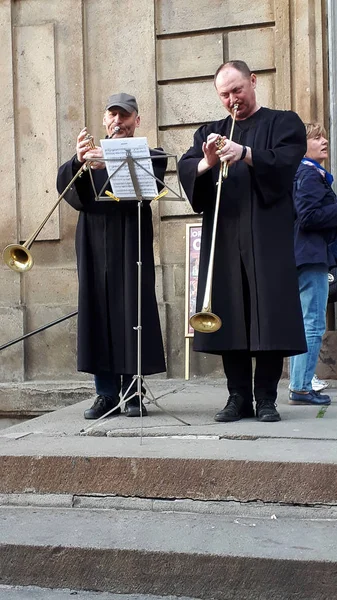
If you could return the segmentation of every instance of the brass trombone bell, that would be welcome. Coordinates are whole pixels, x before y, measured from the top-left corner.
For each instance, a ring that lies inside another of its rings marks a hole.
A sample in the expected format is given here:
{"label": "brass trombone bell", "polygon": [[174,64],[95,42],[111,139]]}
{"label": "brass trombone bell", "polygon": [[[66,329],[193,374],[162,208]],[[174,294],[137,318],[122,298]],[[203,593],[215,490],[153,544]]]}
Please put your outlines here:
{"label": "brass trombone bell", "polygon": [[16,244],[10,244],[4,249],[3,254],[3,259],[6,265],[12,269],[18,272],[23,272],[27,271],[31,269],[34,263],[33,257],[31,253],[28,248],[24,245]]}
{"label": "brass trombone bell", "polygon": [[221,328],[222,324],[220,317],[213,313],[208,311],[202,311],[204,312],[199,312],[192,315],[189,321],[192,328],[202,333],[213,333],[217,331]]}

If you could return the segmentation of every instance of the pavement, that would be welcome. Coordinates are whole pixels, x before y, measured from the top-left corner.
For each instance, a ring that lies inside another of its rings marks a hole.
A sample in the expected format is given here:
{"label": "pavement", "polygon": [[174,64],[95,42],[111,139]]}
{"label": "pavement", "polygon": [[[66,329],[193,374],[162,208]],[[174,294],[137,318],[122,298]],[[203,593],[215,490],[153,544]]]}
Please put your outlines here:
{"label": "pavement", "polygon": [[[337,393],[336,382],[331,382],[332,404],[324,411],[312,406],[292,406],[288,404],[288,382],[284,380],[280,383],[278,405],[283,420],[273,423],[261,423],[254,419],[246,419],[233,423],[218,423],[213,420],[214,413],[226,403],[227,394],[222,380],[151,380],[149,395],[153,394],[164,410],[152,403],[148,405],[149,417],[130,418],[123,415],[96,421],[86,421],[82,413],[92,403],[94,395],[86,400],[0,431],[0,495],[21,495],[26,500],[30,495],[48,497],[76,498],[88,495],[102,495],[139,498],[170,498],[215,501],[227,501],[233,499],[242,502],[258,501],[305,505],[332,504],[337,503]],[[191,424],[182,424],[176,417]]]}
{"label": "pavement", "polygon": [[[220,515],[165,511],[143,513],[137,510],[45,509],[14,507],[0,508],[1,541],[0,546],[1,579],[4,584],[18,583],[23,586],[38,586],[42,588],[60,588],[59,597],[28,588],[14,591],[3,588],[9,597],[0,594],[6,600],[64,600],[73,595],[86,600],[96,600],[95,594],[86,596],[80,590],[114,592],[116,600],[123,594],[120,599],[154,600],[161,596],[172,598],[181,597],[208,600],[287,600],[292,597],[301,600],[332,600],[336,597],[337,577],[336,518],[326,511],[306,510],[306,514],[294,511],[287,514],[265,512],[247,513],[246,508],[237,506],[235,512]],[[111,600],[108,593],[104,599]],[[63,591],[67,586],[71,592]],[[98,594],[97,600],[104,600]]]}
{"label": "pavement", "polygon": [[[141,418],[130,418],[122,415],[97,421],[88,421],[83,418],[83,411],[90,406],[96,396],[88,394],[89,399],[0,431],[0,440],[24,436],[35,435],[71,437],[79,435],[117,437],[169,437],[178,436],[182,439],[195,439],[205,435],[207,439],[259,439],[264,438],[279,439],[286,438],[296,440],[337,440],[337,380],[330,381],[329,393],[333,401],[326,411],[316,406],[292,406],[288,404],[288,380],[281,380],[277,402],[282,421],[274,423],[261,423],[254,419],[245,419],[232,423],[216,423],[213,419],[215,413],[226,404],[228,394],[224,382],[220,380],[203,379],[183,380],[145,380],[149,388],[147,404],[149,416]],[[164,411],[151,402],[152,395]],[[184,426],[176,417],[188,423]]]}
{"label": "pavement", "polygon": [[34,507],[21,508],[9,506],[0,510],[1,546],[30,547],[33,555],[34,549],[49,548],[51,539],[55,548],[66,548],[78,553],[95,550],[101,554],[105,551],[115,558],[124,552],[162,556],[164,569],[169,556],[177,554],[219,558],[249,557],[253,559],[283,560],[309,562],[337,562],[337,541],[335,525],[337,512],[307,510],[303,516],[300,511],[290,511],[286,514],[270,510],[250,512],[243,506],[237,506],[235,513],[230,510],[219,514],[178,511],[159,510],[155,511],[93,509],[77,508],[70,509],[56,508],[46,508],[39,510]]}
{"label": "pavement", "polygon": [[60,590],[34,587],[30,586],[20,587],[22,586],[6,586],[0,585],[0,596],[1,600],[198,600],[190,598],[172,596],[136,595],[112,594],[103,592],[99,593],[74,590]]}
{"label": "pavement", "polygon": [[[69,595],[89,600],[157,600],[161,596],[168,598],[182,597],[222,600],[283,600],[293,597],[299,600],[333,600],[337,587],[337,443],[337,381],[330,382],[332,404],[324,411],[312,406],[292,406],[288,404],[288,382],[284,379],[279,386],[278,408],[283,420],[275,423],[260,423],[254,418],[232,423],[216,423],[213,415],[225,405],[227,396],[224,382],[219,380],[150,380],[149,386],[148,418],[130,418],[123,415],[90,422],[82,414],[95,398],[90,393],[85,400],[0,431],[0,582],[0,598],[6,600],[66,600]],[[45,592],[41,589],[55,587],[61,590]],[[15,583],[26,588],[10,588]],[[94,590],[90,595],[78,590]]]}

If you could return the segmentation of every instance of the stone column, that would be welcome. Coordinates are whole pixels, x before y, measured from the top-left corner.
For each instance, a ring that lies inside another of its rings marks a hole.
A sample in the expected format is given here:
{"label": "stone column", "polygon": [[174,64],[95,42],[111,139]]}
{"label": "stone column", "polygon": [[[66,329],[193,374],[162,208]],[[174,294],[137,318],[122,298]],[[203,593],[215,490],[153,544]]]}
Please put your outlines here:
{"label": "stone column", "polygon": [[[328,37],[328,51],[329,85],[330,128],[329,137],[332,142],[330,146],[330,167],[331,171],[337,179],[337,147],[336,143],[337,137],[337,7],[336,0],[327,0]],[[336,191],[336,182],[334,185]]]}
{"label": "stone column", "polygon": [[292,107],[304,121],[318,120],[324,123],[324,76],[323,43],[324,35],[322,17],[322,2],[314,0],[294,0],[290,4],[291,26],[291,37],[292,41],[291,54]]}
{"label": "stone column", "polygon": [[[12,26],[11,0],[3,0],[0,4],[0,37],[1,41],[0,64],[2,95],[2,109],[0,113],[0,128],[2,140],[2,154],[0,164],[1,189],[0,200],[2,204],[0,226],[1,252],[5,245],[17,242],[17,210],[15,172],[15,154],[14,113],[13,83]],[[0,284],[2,292],[0,299],[0,345],[23,334],[23,309],[20,299],[20,275],[6,267],[1,260],[0,269]],[[23,344],[21,343],[6,350],[2,351],[0,365],[0,381],[22,381],[24,376]]]}

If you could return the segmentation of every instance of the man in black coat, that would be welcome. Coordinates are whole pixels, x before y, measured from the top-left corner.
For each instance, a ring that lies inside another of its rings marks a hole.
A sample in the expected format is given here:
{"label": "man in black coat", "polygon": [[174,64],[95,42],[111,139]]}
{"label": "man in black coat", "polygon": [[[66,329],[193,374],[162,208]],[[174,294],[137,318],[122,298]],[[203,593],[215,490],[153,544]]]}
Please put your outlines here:
{"label": "man in black coat", "polygon": [[[294,212],[292,198],[292,186],[294,175],[306,148],[305,128],[297,114],[291,111],[278,111],[260,107],[256,99],[256,76],[243,61],[231,61],[220,66],[215,75],[215,88],[225,108],[232,114],[234,105],[238,106],[232,141],[229,140],[233,116],[198,128],[194,138],[194,144],[180,160],[179,168],[182,184],[195,212],[203,214],[203,229],[201,247],[197,309],[202,310],[210,251],[217,184],[221,162],[228,162],[228,178],[222,181],[213,275],[212,311],[222,319],[222,327],[215,333],[194,333],[194,347],[196,351],[221,355],[227,380],[229,398],[226,407],[215,415],[215,421],[235,421],[245,417],[253,417],[253,391],[255,397],[257,418],[261,421],[279,421],[280,416],[275,407],[278,383],[282,373],[283,357],[306,352],[306,347],[294,255]],[[252,390],[252,355],[257,359]],[[221,137],[225,146],[219,151],[218,144]]]}
{"label": "man in black coat", "polygon": [[[137,317],[138,201],[112,201],[96,201],[90,178],[89,169],[77,178],[65,197],[66,201],[80,213],[76,233],[76,248],[79,284],[78,321],[78,370],[94,374],[97,397],[92,407],[85,411],[84,417],[96,420],[118,404],[120,390],[124,395],[129,387],[128,396],[134,395],[138,381],[133,377],[137,372]],[[141,362],[142,376],[166,371],[158,309],[155,294],[155,271],[154,266],[152,213],[149,201],[143,201],[141,213],[142,265],[142,335]],[[112,139],[132,137],[140,122],[136,97],[123,93],[110,95],[104,111],[103,122],[108,137]],[[77,137],[76,154],[58,170],[57,189],[62,192],[87,159],[103,158],[102,147],[91,148],[85,127]],[[107,179],[104,161],[93,160],[90,164],[91,173],[97,192],[102,188]],[[125,412],[127,416],[147,415],[147,411],[137,395],[125,403]],[[153,160],[154,173],[158,179],[163,180],[166,168],[167,158]],[[120,413],[119,406],[112,416]],[[110,184],[106,189],[111,192]]]}

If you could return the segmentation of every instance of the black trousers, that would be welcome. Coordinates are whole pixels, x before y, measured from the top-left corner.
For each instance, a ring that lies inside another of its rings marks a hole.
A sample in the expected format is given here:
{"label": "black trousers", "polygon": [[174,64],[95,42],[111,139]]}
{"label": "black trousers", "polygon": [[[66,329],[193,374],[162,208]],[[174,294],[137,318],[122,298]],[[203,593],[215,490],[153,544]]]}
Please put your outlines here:
{"label": "black trousers", "polygon": [[[131,385],[134,376],[130,374],[116,374],[112,371],[109,372],[103,372],[95,375],[95,386],[97,395],[107,396],[117,400],[121,391],[123,396],[124,396],[130,386],[128,397],[135,393],[137,390],[137,379],[134,380],[132,386]],[[145,394],[145,389],[142,384],[142,393]]]}
{"label": "black trousers", "polygon": [[225,374],[227,378],[227,385],[229,393],[238,393],[246,399],[247,404],[251,404],[253,400],[253,392],[257,403],[259,400],[268,399],[275,403],[277,395],[277,388],[283,369],[283,355],[275,351],[263,351],[255,353],[256,365],[253,381],[253,374],[252,355],[250,351],[246,350],[240,351],[230,351],[223,353],[222,357]]}

